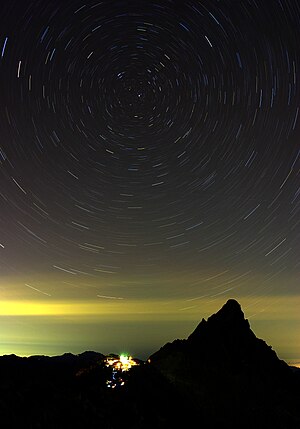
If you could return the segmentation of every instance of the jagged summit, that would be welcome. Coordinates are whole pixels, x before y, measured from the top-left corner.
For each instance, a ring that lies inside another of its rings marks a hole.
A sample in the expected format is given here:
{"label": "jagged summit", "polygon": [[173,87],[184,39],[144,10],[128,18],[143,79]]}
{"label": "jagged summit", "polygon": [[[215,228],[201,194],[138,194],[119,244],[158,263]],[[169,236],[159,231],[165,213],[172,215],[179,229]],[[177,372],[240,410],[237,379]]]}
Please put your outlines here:
{"label": "jagged summit", "polygon": [[244,318],[244,313],[242,312],[241,305],[234,299],[229,299],[223,306],[216,314],[217,315],[228,318]]}
{"label": "jagged summit", "polygon": [[[292,396],[284,404],[286,392],[291,391],[296,392],[292,372],[286,363],[280,360],[270,346],[261,339],[257,338],[246,319],[239,303],[233,299],[229,299],[221,309],[207,319],[203,319],[189,337],[183,340],[176,340],[164,346],[150,357],[150,363],[157,371],[165,377],[192,402],[195,401],[204,408],[208,422],[215,421],[210,427],[215,428],[223,426],[217,419],[233,422],[227,427],[260,428],[268,427],[277,428],[295,428],[299,426],[287,423],[290,415],[286,413],[283,418],[284,408],[288,409]],[[277,413],[270,425],[268,419]],[[264,407],[268,411],[261,412]]]}
{"label": "jagged summit", "polygon": [[160,350],[150,357],[151,362],[158,366],[162,371],[171,372],[177,376],[182,370],[183,361],[188,373],[196,365],[206,371],[215,371],[216,368],[223,372],[248,372],[249,368],[262,376],[269,375],[275,371],[279,373],[286,370],[286,364],[279,360],[275,352],[261,339],[257,338],[251,329],[248,321],[245,317],[240,305],[235,299],[229,299],[218,312],[210,316],[207,320],[203,319],[196,328],[186,340],[176,340],[163,346]]}
{"label": "jagged summit", "polygon": [[245,320],[244,314],[241,308],[241,305],[234,299],[229,299],[222,307],[218,312],[212,315],[208,318],[208,322],[215,323],[219,323],[232,325],[240,323],[243,323]]}
{"label": "jagged summit", "polygon": [[221,334],[226,337],[233,335],[245,336],[254,335],[251,330],[248,320],[245,319],[241,306],[237,301],[233,299],[229,299],[218,312],[210,316],[207,321],[203,318],[202,320],[191,335],[188,338],[188,340],[193,341],[199,340],[201,336],[211,335],[218,336]]}

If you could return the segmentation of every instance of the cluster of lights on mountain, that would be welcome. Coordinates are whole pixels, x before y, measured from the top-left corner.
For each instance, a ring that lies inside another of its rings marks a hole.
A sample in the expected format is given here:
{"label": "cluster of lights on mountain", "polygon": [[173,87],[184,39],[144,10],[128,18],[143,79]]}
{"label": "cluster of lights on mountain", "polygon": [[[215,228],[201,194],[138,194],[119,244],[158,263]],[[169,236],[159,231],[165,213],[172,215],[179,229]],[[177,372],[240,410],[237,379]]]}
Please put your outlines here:
{"label": "cluster of lights on mountain", "polygon": [[128,371],[134,366],[139,365],[138,361],[134,359],[130,356],[123,354],[119,356],[112,355],[108,356],[105,360],[106,367],[110,367],[112,370],[111,375],[111,379],[107,380],[106,384],[108,388],[113,388],[120,387],[125,385],[125,381],[122,375],[123,373]]}

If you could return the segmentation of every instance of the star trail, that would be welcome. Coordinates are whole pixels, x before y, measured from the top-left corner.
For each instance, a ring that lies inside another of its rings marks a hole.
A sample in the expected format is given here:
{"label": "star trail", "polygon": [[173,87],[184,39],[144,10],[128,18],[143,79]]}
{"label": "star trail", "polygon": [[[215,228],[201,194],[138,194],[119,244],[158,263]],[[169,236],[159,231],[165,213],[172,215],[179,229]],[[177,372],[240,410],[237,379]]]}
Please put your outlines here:
{"label": "star trail", "polygon": [[[300,159],[299,126],[300,9],[297,0],[275,0],[271,2],[243,1],[120,1],[4,1],[0,5],[0,116],[0,243],[2,338],[1,351],[6,352],[24,342],[22,354],[43,350],[38,345],[43,325],[44,350],[51,354],[60,340],[72,351],[80,348],[92,319],[96,327],[88,331],[89,344],[105,352],[108,332],[114,348],[113,336],[120,332],[124,346],[133,345],[140,354],[145,348],[142,336],[134,327],[164,321],[165,325],[148,346],[170,338],[170,323],[183,331],[230,296],[239,299],[262,333],[271,321],[282,321],[280,333],[273,341],[277,343],[300,323],[293,303],[299,302],[299,257]],[[295,331],[283,346],[282,355],[297,357]],[[59,340],[54,338],[57,326],[64,333]],[[72,322],[78,333],[70,332]]]}

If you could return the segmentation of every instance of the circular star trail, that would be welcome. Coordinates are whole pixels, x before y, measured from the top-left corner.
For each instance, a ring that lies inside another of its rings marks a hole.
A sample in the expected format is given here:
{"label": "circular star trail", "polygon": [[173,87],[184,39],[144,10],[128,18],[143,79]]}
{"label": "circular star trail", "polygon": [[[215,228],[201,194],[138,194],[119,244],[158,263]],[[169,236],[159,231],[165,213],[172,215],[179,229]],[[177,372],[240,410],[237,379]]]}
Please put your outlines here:
{"label": "circular star trail", "polygon": [[[14,0],[1,2],[0,65],[1,91],[0,159],[1,163],[1,268],[5,276],[22,275],[29,279],[32,274],[77,276],[85,284],[91,279],[104,279],[109,283],[114,275],[124,287],[122,293],[150,296],[160,294],[192,299],[202,293],[212,297],[245,286],[250,294],[257,288],[269,293],[276,279],[285,274],[291,289],[296,289],[294,279],[299,269],[299,105],[299,45],[300,11],[297,1],[273,1],[271,6],[266,2],[244,1],[112,1],[18,2]],[[130,278],[139,278],[140,286],[132,290],[125,283]],[[182,278],[182,288],[172,287],[172,279]],[[198,279],[208,278],[215,275],[214,286]],[[257,275],[265,280],[259,286],[255,280]],[[160,286],[150,288],[155,278]]]}

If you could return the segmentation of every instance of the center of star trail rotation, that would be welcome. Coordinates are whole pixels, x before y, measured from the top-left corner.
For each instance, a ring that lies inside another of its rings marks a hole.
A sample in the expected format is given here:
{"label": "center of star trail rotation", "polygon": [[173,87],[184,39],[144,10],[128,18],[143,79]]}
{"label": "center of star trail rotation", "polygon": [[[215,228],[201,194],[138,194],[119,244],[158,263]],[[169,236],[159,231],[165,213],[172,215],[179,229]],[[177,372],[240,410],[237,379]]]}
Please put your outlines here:
{"label": "center of star trail rotation", "polygon": [[[153,297],[157,295],[194,299],[201,295],[213,296],[240,288],[250,293],[280,291],[279,279],[285,275],[291,290],[296,290],[295,277],[299,270],[298,242],[299,220],[299,84],[299,7],[295,1],[274,1],[271,6],[254,2],[103,1],[29,2],[5,2],[1,4],[0,65],[1,91],[1,269],[6,277],[24,278],[23,292],[18,288],[18,295],[41,292],[52,296],[69,293],[65,282],[55,290],[39,287],[36,275],[53,277],[71,283],[80,279],[73,294],[123,298],[129,296]],[[118,282],[116,294],[110,293],[109,282]],[[106,291],[97,290],[97,282],[105,279]],[[141,286],[126,287],[129,278]],[[201,281],[214,276],[213,285]],[[4,293],[8,298],[13,290],[6,288]],[[182,288],[174,281],[181,278]]]}

